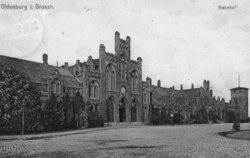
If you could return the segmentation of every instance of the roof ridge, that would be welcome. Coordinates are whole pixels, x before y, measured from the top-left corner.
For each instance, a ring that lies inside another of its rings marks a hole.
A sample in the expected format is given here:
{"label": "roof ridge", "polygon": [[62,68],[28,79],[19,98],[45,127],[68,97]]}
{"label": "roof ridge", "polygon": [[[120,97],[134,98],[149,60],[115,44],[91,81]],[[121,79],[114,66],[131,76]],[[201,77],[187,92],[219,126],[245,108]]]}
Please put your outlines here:
{"label": "roof ridge", "polygon": [[[15,57],[8,56],[2,55],[0,55],[0,57],[11,58],[12,59],[24,61],[26,62],[30,62],[43,65],[45,64],[38,62],[24,59]],[[57,66],[53,65],[49,65],[49,64],[47,65],[53,67],[57,68]]]}

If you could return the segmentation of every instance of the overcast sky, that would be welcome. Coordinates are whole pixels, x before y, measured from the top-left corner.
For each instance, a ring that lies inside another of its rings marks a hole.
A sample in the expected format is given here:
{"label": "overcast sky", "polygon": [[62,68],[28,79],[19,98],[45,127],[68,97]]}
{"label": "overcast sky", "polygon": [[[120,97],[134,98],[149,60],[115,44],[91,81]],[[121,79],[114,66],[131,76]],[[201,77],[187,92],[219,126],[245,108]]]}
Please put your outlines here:
{"label": "overcast sky", "polygon": [[[250,14],[250,0],[244,0],[236,1],[228,0],[181,0],[177,1],[169,0],[133,0],[129,1],[123,0],[96,1],[90,0],[66,0],[62,1],[44,0],[29,0],[21,2],[18,0],[15,4],[52,4],[55,9],[37,11],[33,10],[25,11],[6,10],[0,9],[0,54],[12,56],[34,61],[41,62],[43,52],[48,54],[49,64],[56,65],[56,60],[60,65],[68,61],[70,65],[75,63],[76,60],[86,61],[90,54],[94,58],[98,58],[99,43],[104,43],[108,52],[114,53],[114,35],[115,31],[120,31],[121,38],[125,38],[128,34],[131,38],[131,57],[134,61],[139,55],[143,60],[143,81],[148,76],[152,78],[153,83],[156,84],[157,80],[161,79],[162,85],[166,87],[175,86],[178,90],[181,84],[186,88],[190,88],[192,82],[197,87],[201,87],[204,79],[210,80],[211,87],[214,91],[215,97],[219,95],[228,101],[230,98],[230,93],[229,89],[238,86],[238,73],[241,77],[241,86],[246,87],[250,87]],[[224,6],[236,6],[236,9],[230,9],[224,10],[218,9],[219,5]],[[7,4],[8,1],[0,0],[1,4]]]}

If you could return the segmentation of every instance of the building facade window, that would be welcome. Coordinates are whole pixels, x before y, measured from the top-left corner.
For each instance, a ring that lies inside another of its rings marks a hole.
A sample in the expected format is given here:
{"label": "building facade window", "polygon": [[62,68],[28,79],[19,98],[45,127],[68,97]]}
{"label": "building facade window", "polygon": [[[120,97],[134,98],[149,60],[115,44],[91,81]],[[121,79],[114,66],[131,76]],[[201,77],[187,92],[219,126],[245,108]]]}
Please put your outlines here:
{"label": "building facade window", "polygon": [[143,98],[144,98],[144,102],[147,102],[147,94],[145,92]]}
{"label": "building facade window", "polygon": [[42,91],[44,92],[48,92],[48,84],[46,83],[42,83]]}
{"label": "building facade window", "polygon": [[124,80],[124,63],[122,61],[120,65],[122,66],[120,66],[121,70],[121,80]]}
{"label": "building facade window", "polygon": [[81,71],[80,72],[80,67],[76,66],[75,66],[74,70],[75,76],[79,76]]}
{"label": "building facade window", "polygon": [[120,74],[121,80],[126,81],[127,81],[127,70],[126,72],[127,67],[126,62],[127,64],[126,56],[127,55],[123,54],[121,56],[120,70]]}
{"label": "building facade window", "polygon": [[110,79],[111,75],[110,77],[110,71],[108,69],[106,72],[106,89],[110,90],[111,84],[110,86],[111,82],[111,77]]}
{"label": "building facade window", "polygon": [[124,61],[122,61],[121,64],[121,80],[126,81],[127,81],[126,69],[126,65]]}
{"label": "building facade window", "polygon": [[56,93],[59,94],[60,92],[60,83],[58,81],[56,84]]}
{"label": "building facade window", "polygon": [[137,93],[139,92],[139,87],[138,74],[135,69],[133,72],[132,70],[131,77],[131,84],[132,92]]}
{"label": "building facade window", "polygon": [[107,66],[106,75],[106,89],[111,90],[116,90],[116,72],[114,66],[110,64],[110,65]]}
{"label": "building facade window", "polygon": [[61,86],[60,85],[60,81],[58,80],[54,80],[52,83],[52,92],[55,94],[60,94],[60,90]]}
{"label": "building facade window", "polygon": [[96,81],[92,81],[89,86],[89,98],[94,99],[99,99],[99,86],[97,82]]}
{"label": "building facade window", "polygon": [[98,93],[99,93],[98,86],[96,84],[94,87],[94,98],[99,98]]}

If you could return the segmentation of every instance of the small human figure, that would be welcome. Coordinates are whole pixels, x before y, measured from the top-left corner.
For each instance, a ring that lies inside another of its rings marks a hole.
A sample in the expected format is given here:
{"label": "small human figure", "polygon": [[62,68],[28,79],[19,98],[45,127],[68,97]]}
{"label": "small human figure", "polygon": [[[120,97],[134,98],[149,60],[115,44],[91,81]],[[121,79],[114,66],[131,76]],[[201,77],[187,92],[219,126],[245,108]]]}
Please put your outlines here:
{"label": "small human figure", "polygon": [[171,113],[170,115],[171,119],[171,126],[175,125],[173,123],[173,116],[175,116]]}

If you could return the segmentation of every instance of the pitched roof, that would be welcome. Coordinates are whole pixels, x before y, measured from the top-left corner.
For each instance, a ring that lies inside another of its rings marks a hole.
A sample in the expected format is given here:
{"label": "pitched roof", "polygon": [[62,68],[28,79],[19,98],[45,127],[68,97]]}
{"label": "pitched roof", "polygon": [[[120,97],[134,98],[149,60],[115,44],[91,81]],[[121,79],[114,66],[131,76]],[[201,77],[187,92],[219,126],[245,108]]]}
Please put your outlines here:
{"label": "pitched roof", "polygon": [[74,77],[72,76],[60,76],[60,80],[61,80],[63,85],[67,87],[79,87],[80,82]]}
{"label": "pitched roof", "polygon": [[186,95],[190,96],[194,96],[195,94],[195,96],[199,95],[201,88],[194,88],[192,89],[184,89],[183,92],[185,92]]}
{"label": "pitched roof", "polygon": [[0,62],[4,67],[13,69],[20,72],[25,73],[32,81],[37,82],[42,78],[45,77],[52,75],[50,74],[55,74],[54,66],[46,65],[44,64],[31,61],[24,60],[11,57],[4,56],[0,55]]}
{"label": "pitched roof", "polygon": [[10,57],[0,55],[0,64],[7,68],[10,68],[23,73],[29,77],[32,82],[40,82],[41,80],[41,78],[51,77],[57,75],[59,76],[65,86],[77,87],[79,84],[79,83],[70,72],[65,69],[50,65],[42,64],[44,63],[39,63],[31,61]]}
{"label": "pitched roof", "polygon": [[230,89],[231,91],[234,90],[240,90],[245,89],[243,90],[248,90],[248,88],[244,87],[238,87]]}

